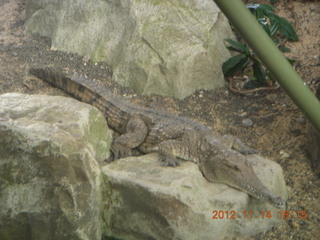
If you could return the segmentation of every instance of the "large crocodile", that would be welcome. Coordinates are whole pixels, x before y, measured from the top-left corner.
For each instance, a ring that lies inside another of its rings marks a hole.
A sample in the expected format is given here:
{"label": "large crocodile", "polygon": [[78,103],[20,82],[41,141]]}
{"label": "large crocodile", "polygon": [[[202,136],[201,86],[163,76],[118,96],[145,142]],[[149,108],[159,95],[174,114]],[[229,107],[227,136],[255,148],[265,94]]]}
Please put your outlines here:
{"label": "large crocodile", "polygon": [[244,144],[237,138],[230,136],[221,137],[213,132],[211,128],[194,120],[176,115],[172,113],[148,108],[133,104],[120,98],[107,94],[93,83],[90,79],[76,74],[72,76],[52,68],[32,68],[29,73],[44,80],[54,86],[63,90],[77,99],[90,104],[99,109],[105,116],[110,127],[121,135],[114,140],[111,148],[115,159],[132,155],[132,150],[137,149],[143,153],[147,153],[157,151],[164,166],[175,166],[179,165],[179,159],[192,161],[197,163],[204,176],[208,181],[224,183],[249,194],[254,197],[267,202],[279,208],[285,207],[285,201],[278,196],[272,193],[259,179],[254,172],[245,155],[255,153],[255,151],[251,149]]}

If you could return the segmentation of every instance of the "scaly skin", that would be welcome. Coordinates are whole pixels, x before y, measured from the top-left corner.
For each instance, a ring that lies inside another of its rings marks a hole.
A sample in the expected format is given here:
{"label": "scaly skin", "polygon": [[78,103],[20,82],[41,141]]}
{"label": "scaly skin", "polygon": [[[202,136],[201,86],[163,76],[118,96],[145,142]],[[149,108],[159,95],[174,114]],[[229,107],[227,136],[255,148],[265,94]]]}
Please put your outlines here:
{"label": "scaly skin", "polygon": [[195,162],[197,163],[204,176],[208,181],[224,183],[247,193],[252,196],[269,203],[279,208],[285,207],[285,201],[270,192],[257,177],[248,161],[243,154],[251,154],[256,152],[247,147],[238,139],[232,136],[227,136],[221,137],[216,134],[208,127],[196,121],[169,113],[139,106],[125,101],[110,94],[106,94],[91,81],[83,76],[74,75],[72,78],[61,71],[48,68],[42,68],[38,69],[32,68],[29,73],[48,82],[55,87],[59,88],[76,98],[97,107],[105,116],[110,127],[121,135],[114,140],[111,148],[116,159],[132,155],[132,150],[136,148],[145,153],[157,151],[164,166],[175,166],[179,165],[178,158]]}

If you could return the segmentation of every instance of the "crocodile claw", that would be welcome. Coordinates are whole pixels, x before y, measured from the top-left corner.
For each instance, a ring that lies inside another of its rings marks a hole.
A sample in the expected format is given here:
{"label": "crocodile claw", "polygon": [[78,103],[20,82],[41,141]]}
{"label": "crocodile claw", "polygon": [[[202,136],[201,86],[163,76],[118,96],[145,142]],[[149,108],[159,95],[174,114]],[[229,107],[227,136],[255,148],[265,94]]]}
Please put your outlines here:
{"label": "crocodile claw", "polygon": [[163,161],[162,166],[171,167],[175,167],[180,165],[180,163],[178,159],[174,158],[169,158],[165,159],[162,160],[161,158],[162,163]]}
{"label": "crocodile claw", "polygon": [[120,144],[114,144],[111,149],[114,155],[114,160],[117,160],[118,159],[127,157],[132,156],[132,150],[129,148]]}

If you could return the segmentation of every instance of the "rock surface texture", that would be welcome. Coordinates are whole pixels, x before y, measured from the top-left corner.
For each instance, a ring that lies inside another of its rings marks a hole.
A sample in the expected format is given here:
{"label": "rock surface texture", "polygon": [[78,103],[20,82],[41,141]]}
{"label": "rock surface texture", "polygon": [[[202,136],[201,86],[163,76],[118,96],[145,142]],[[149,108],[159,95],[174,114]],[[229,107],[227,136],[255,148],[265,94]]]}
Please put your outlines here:
{"label": "rock surface texture", "polygon": [[[81,239],[100,240],[102,236],[110,236],[122,239],[221,239],[238,235],[246,236],[265,231],[281,223],[277,214],[279,210],[226,185],[208,182],[202,175],[197,165],[191,162],[184,162],[177,168],[162,167],[155,154],[121,159],[106,165],[103,160],[107,158],[111,140],[111,136],[104,118],[95,108],[70,98],[35,95],[11,94],[0,95],[0,240],[49,239]],[[273,192],[286,199],[287,195],[281,167],[272,161],[253,155],[248,158],[261,181]],[[215,220],[211,218],[215,216],[212,211],[230,211],[229,216],[219,214]],[[272,218],[265,218],[261,212],[271,211]],[[236,212],[236,219],[230,219],[232,209]],[[247,211],[246,217],[242,211]]]}
{"label": "rock surface texture", "polygon": [[[104,178],[103,209],[104,226],[107,234],[122,239],[178,239],[189,240],[196,239],[209,240],[242,235],[247,236],[266,231],[274,226],[279,225],[280,221],[277,214],[279,210],[265,203],[250,197],[246,194],[226,185],[208,182],[201,173],[197,165],[191,162],[182,162],[181,167],[171,168],[165,168],[159,165],[156,154],[150,154],[136,158],[128,158],[113,162],[102,169]],[[249,161],[253,163],[254,170],[266,186],[274,192],[286,199],[287,195],[281,167],[272,161],[254,155],[249,157]],[[262,211],[271,211],[272,218],[262,218]],[[232,219],[232,209],[236,214],[236,219]],[[246,216],[242,211],[247,211]],[[213,211],[217,211],[217,217]],[[253,215],[249,216],[251,210]],[[226,211],[229,211],[228,217]]]}
{"label": "rock surface texture", "polygon": [[98,110],[70,98],[15,94],[5,94],[0,96],[0,240],[40,240],[101,239],[100,219],[101,204],[100,200],[101,170],[98,162],[104,160],[111,138],[105,120]]}
{"label": "rock surface texture", "polygon": [[53,47],[62,50],[76,52],[89,58],[93,61],[105,61],[112,66],[114,73],[114,80],[123,85],[130,87],[140,94],[157,94],[184,98],[199,89],[213,89],[224,86],[224,80],[221,68],[222,64],[230,55],[224,46],[223,40],[233,36],[227,20],[212,0],[168,1],[144,0],[146,1],[130,0],[108,1],[95,0],[91,1],[61,0],[54,1],[38,0],[27,0],[27,15],[26,32],[32,34],[37,33],[51,38]]}

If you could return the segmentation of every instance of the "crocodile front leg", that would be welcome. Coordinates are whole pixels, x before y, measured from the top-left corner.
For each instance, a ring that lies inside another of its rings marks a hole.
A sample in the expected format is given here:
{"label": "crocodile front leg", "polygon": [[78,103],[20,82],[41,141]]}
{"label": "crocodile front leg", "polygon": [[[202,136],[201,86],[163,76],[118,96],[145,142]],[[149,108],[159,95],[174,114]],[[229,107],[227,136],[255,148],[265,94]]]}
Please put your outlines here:
{"label": "crocodile front leg", "polygon": [[116,138],[113,144],[112,145],[111,149],[114,155],[114,160],[121,158],[127,157],[132,155],[132,149],[138,147],[145,139],[148,133],[148,129],[144,121],[137,115],[135,115],[131,117],[131,118],[128,122],[126,128],[126,133]]}
{"label": "crocodile front leg", "polygon": [[195,161],[195,163],[197,159],[194,159],[190,156],[192,155],[190,151],[191,149],[189,145],[186,141],[182,141],[185,139],[179,139],[177,140],[169,140],[161,142],[158,146],[159,160],[163,162],[163,166],[169,166],[174,167],[179,165],[179,161],[178,158],[185,160]]}
{"label": "crocodile front leg", "polygon": [[175,139],[168,140],[161,142],[158,146],[159,159],[163,162],[163,166],[170,166],[174,167],[179,165],[179,161],[177,158],[189,161],[198,162],[201,155],[199,151],[206,150],[210,147],[203,137],[208,131],[198,131],[191,129],[185,129],[182,135]]}

